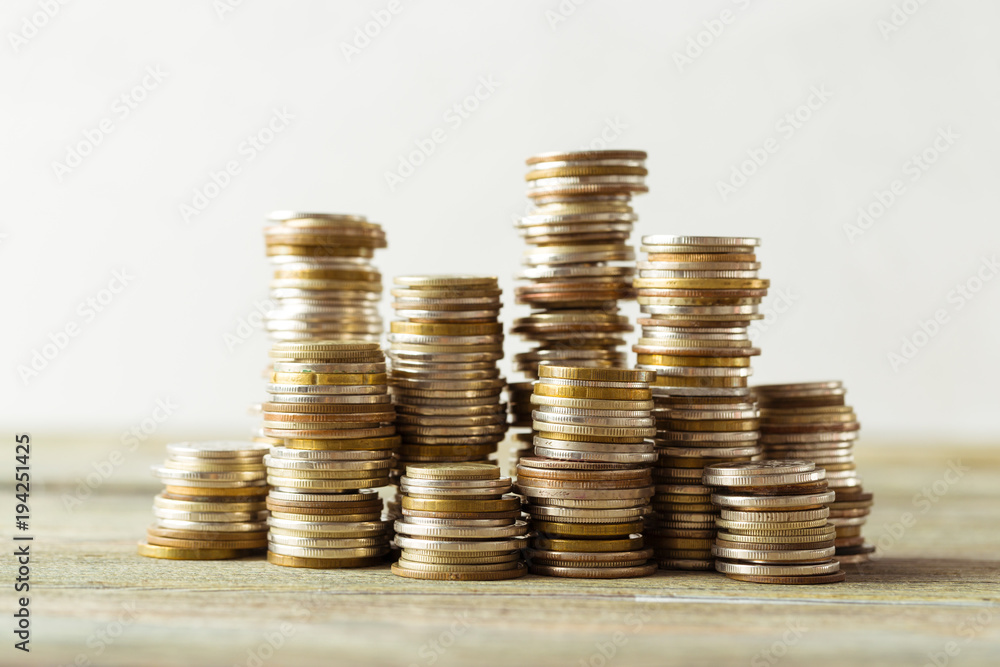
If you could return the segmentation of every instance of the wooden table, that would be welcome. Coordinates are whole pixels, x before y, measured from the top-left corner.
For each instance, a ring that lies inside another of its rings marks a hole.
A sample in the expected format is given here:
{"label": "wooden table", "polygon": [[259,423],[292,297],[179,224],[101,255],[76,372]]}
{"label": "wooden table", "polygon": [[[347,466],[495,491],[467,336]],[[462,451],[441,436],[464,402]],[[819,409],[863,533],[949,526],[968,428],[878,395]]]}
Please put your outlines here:
{"label": "wooden table", "polygon": [[[872,665],[877,664],[1000,665],[1000,449],[993,447],[913,447],[864,441],[857,451],[866,486],[877,500],[865,534],[882,548],[879,560],[864,567],[851,566],[847,583],[823,586],[772,586],[736,582],[714,573],[661,572],[649,578],[618,581],[574,581],[532,576],[509,582],[483,583],[420,582],[394,577],[386,567],[338,571],[293,570],[269,565],[262,558],[219,562],[175,562],[138,557],[134,546],[151,520],[151,500],[158,488],[147,467],[164,456],[162,443],[144,443],[140,451],[128,452],[92,495],[70,510],[65,506],[78,480],[120,446],[99,441],[45,441],[37,435],[33,449],[32,546],[32,653],[14,651],[9,633],[2,664],[198,665],[594,665]],[[14,578],[12,557],[3,558],[7,615],[15,605],[7,583]],[[5,521],[4,538],[10,545],[13,531]]]}

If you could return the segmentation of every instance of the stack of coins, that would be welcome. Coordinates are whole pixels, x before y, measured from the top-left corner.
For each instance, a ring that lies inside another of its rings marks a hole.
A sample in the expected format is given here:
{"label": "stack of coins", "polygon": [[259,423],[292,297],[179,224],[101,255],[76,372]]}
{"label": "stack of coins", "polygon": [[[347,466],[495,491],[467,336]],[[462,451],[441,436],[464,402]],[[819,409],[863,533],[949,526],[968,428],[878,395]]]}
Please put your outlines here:
{"label": "stack of coins", "polygon": [[527,283],[516,288],[517,302],[531,306],[535,312],[516,321],[512,331],[537,344],[533,350],[516,356],[516,368],[535,379],[539,363],[547,361],[568,366],[625,367],[626,354],[617,347],[626,344],[622,336],[633,329],[627,317],[618,314],[618,300],[634,297],[630,282],[634,269],[634,251],[627,241],[637,217],[630,205],[632,195],[649,191],[645,183],[645,151],[615,150],[540,154],[528,159],[528,195],[536,206],[517,226],[530,247],[522,259],[527,268],[517,277]]}
{"label": "stack of coins", "polygon": [[386,248],[386,235],[379,224],[368,222],[364,216],[277,211],[268,216],[272,225],[265,228],[267,253],[275,267],[270,298],[274,306],[267,314],[267,328],[272,340],[380,340],[383,326],[378,309],[382,289],[380,272],[370,263],[375,249]]}
{"label": "stack of coins", "polygon": [[513,472],[521,458],[533,455],[532,408],[530,400],[533,392],[533,382],[528,381],[524,382],[510,383],[507,386],[508,401],[510,416],[508,438],[510,444],[509,457],[510,467]]}
{"label": "stack of coins", "polygon": [[168,457],[162,466],[153,466],[153,474],[165,483],[165,490],[155,497],[153,509],[156,522],[148,528],[146,540],[139,543],[138,554],[150,557],[181,560],[210,560],[235,558],[260,553],[267,544],[267,513],[265,503],[267,492],[263,459],[268,446],[249,442],[186,442],[167,445]]}
{"label": "stack of coins", "polygon": [[875,550],[875,546],[865,542],[861,532],[873,505],[873,495],[863,490],[861,477],[857,472],[852,448],[859,435],[860,427],[852,407],[845,404],[846,391],[840,381],[758,386],[753,388],[761,408],[761,441],[766,459],[792,458],[807,460],[825,468],[829,485],[837,494],[830,506],[830,522],[837,527],[836,556],[843,563],[866,562]]}
{"label": "stack of coins", "polygon": [[696,237],[659,235],[643,237],[643,251],[648,253],[647,261],[639,263],[639,274],[634,283],[642,313],[642,336],[633,349],[637,354],[638,368],[657,372],[653,388],[659,459],[654,475],[657,493],[653,500],[654,513],[647,523],[648,538],[663,569],[713,569],[711,549],[717,512],[709,500],[710,491],[701,481],[703,467],[716,463],[749,461],[760,457],[757,409],[748,386],[751,357],[761,352],[752,346],[747,331],[750,322],[761,317],[756,311],[769,283],[757,277],[756,249],[759,239],[732,237]]}
{"label": "stack of coins", "polygon": [[[394,478],[398,479],[408,463],[484,461],[496,450],[506,433],[506,406],[500,399],[506,384],[496,363],[503,357],[503,330],[498,318],[501,307],[501,292],[496,277],[459,275],[400,276],[394,280],[393,306],[401,319],[391,322],[390,347],[392,396],[398,413],[398,430],[402,437]],[[389,514],[398,515],[398,507],[393,507]]]}
{"label": "stack of coins", "polygon": [[527,523],[518,520],[520,500],[509,493],[512,480],[501,476],[499,467],[489,463],[461,462],[440,464],[409,464],[400,482],[402,493],[402,518],[396,522],[396,544],[401,550],[400,558],[392,567],[392,573],[405,577],[420,579],[480,581],[510,579],[522,576],[527,571],[521,557],[523,537],[527,531]]}
{"label": "stack of coins", "polygon": [[656,456],[649,438],[654,434],[649,383],[656,374],[646,371],[541,365],[531,401],[536,406],[532,415],[536,456],[523,458],[517,466],[517,491],[526,498],[525,509],[537,534],[527,555],[531,573],[574,578],[614,578],[644,576],[656,571],[657,563],[648,561],[654,552],[644,547],[642,535],[643,521],[653,490],[650,465]]}
{"label": "stack of coins", "polygon": [[381,520],[382,502],[375,489],[389,484],[392,450],[400,442],[394,427],[395,414],[388,392],[385,360],[378,343],[355,341],[277,342],[270,351],[275,367],[268,390],[271,400],[263,406],[265,436],[282,441],[265,459],[270,493],[266,502],[269,511],[268,561],[278,565],[313,568],[356,567],[377,564],[389,550],[388,524]]}
{"label": "stack of coins", "polygon": [[843,581],[846,577],[834,555],[835,527],[828,522],[828,504],[835,494],[828,489],[824,470],[807,461],[787,460],[770,460],[755,462],[713,464],[705,468],[703,482],[715,488],[710,500],[722,510],[717,523],[719,531],[711,552],[718,557],[714,568],[733,579],[761,583],[794,584],[817,584]]}

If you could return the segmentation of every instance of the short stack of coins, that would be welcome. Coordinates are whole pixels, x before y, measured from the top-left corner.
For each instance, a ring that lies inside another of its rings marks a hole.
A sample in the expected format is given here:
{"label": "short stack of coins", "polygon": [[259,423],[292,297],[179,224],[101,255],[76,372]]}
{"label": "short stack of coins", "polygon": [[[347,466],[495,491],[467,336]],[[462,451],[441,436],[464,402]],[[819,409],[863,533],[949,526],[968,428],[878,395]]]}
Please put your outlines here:
{"label": "short stack of coins", "polygon": [[147,539],[139,544],[139,554],[150,557],[179,560],[209,560],[237,558],[262,552],[267,544],[267,514],[265,500],[268,489],[265,479],[264,457],[268,446],[249,442],[184,442],[167,445],[168,457],[162,465],[152,467],[153,474],[165,484],[165,490],[154,498],[153,510],[155,521],[147,530]]}
{"label": "short stack of coins", "polygon": [[851,406],[845,404],[846,389],[840,381],[755,386],[754,390],[761,409],[761,437],[765,458],[771,459],[790,458],[808,460],[826,469],[829,486],[837,494],[830,506],[830,522],[837,527],[836,556],[843,563],[866,562],[875,550],[874,545],[865,542],[861,532],[873,505],[873,495],[863,490],[854,459],[853,448],[860,431],[860,425]]}
{"label": "short stack of coins", "polygon": [[268,389],[271,398],[263,407],[265,436],[281,440],[282,446],[274,446],[265,461],[270,492],[268,496],[268,562],[283,566],[313,568],[357,567],[378,564],[389,551],[389,526],[382,518],[382,502],[375,489],[388,485],[393,449],[400,442],[394,427],[395,414],[388,392],[385,358],[377,342],[337,341],[277,342],[270,352],[275,367]]}
{"label": "short stack of coins", "polygon": [[459,462],[436,464],[409,463],[400,481],[402,495],[402,517],[395,524],[395,541],[401,552],[399,560],[392,565],[392,572],[400,576],[418,579],[480,581],[511,579],[521,576],[527,572],[521,556],[523,537],[527,531],[527,523],[518,520],[520,500],[511,494],[511,478],[501,476],[500,468],[492,463]]}
{"label": "short stack of coins", "polygon": [[650,465],[657,458],[649,438],[654,435],[650,382],[656,375],[647,371],[541,365],[532,398],[535,456],[521,459],[517,467],[517,490],[524,498],[534,534],[528,560],[531,573],[572,578],[615,578],[644,576],[655,572],[658,563],[649,561],[654,551],[645,547],[642,536],[643,519],[654,491]]}
{"label": "short stack of coins", "polygon": [[808,461],[788,460],[770,460],[753,462],[712,464],[705,468],[703,482],[714,489],[710,499],[720,510],[720,518],[716,521],[718,532],[711,552],[718,558],[714,568],[733,579],[759,583],[792,584],[815,584],[841,582],[846,578],[838,560],[834,559],[836,528],[828,522],[829,510],[827,505],[835,496],[826,483],[825,471]]}
{"label": "short stack of coins", "polygon": [[[496,363],[503,357],[503,325],[498,320],[501,307],[501,293],[496,276],[424,275],[396,277],[392,291],[394,308],[399,319],[390,323],[388,356],[391,360],[390,384],[398,415],[398,430],[402,437],[394,478],[398,478],[409,463],[484,461],[496,451],[507,430],[506,406],[501,399],[506,383]],[[398,507],[392,506],[390,516],[398,516]]]}
{"label": "short stack of coins", "polygon": [[634,251],[627,241],[637,217],[630,205],[632,195],[646,192],[646,152],[625,150],[543,153],[528,159],[528,194],[535,208],[516,225],[530,247],[523,256],[524,269],[518,278],[525,282],[516,289],[517,302],[533,307],[534,313],[516,320],[512,331],[537,344],[533,350],[515,356],[515,367],[531,378],[537,377],[536,369],[541,361],[570,366],[625,367],[626,355],[618,347],[625,344],[623,336],[633,330],[628,318],[618,313],[618,301],[635,296],[630,283],[634,270]]}
{"label": "short stack of coins", "polygon": [[275,268],[270,295],[273,307],[267,314],[267,328],[272,340],[351,340],[380,341],[383,325],[378,309],[382,291],[381,274],[370,262],[375,250],[387,247],[385,234],[379,224],[367,221],[366,216],[277,211],[269,216],[270,225],[265,230],[267,253]]}
{"label": "short stack of coins", "polygon": [[653,388],[659,459],[654,474],[657,493],[653,500],[653,514],[647,522],[647,540],[654,548],[661,568],[712,570],[711,548],[714,537],[714,521],[718,514],[709,499],[710,489],[701,482],[703,467],[716,463],[749,461],[760,457],[757,409],[748,386],[751,357],[761,353],[751,345],[747,331],[751,321],[761,317],[756,311],[769,283],[757,277],[756,238],[655,235],[642,238],[642,250],[648,253],[634,282],[640,307],[642,336],[633,349],[637,354],[637,368],[654,371],[657,375]]}

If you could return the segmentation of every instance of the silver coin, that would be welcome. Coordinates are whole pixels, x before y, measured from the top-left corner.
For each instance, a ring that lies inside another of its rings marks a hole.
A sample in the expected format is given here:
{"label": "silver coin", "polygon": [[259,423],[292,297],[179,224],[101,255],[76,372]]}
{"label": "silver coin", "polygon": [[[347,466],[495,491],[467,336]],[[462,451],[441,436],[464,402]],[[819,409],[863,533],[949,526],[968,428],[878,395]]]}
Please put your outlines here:
{"label": "silver coin", "polygon": [[569,450],[553,449],[536,445],[534,449],[535,455],[554,459],[565,460],[610,462],[628,464],[651,463],[657,460],[656,452],[628,453],[586,452]]}
{"label": "silver coin", "polygon": [[516,551],[523,548],[523,539],[515,538],[496,540],[470,541],[459,541],[437,540],[397,535],[394,542],[402,549],[415,549],[421,551],[426,551],[450,553],[487,553]]}
{"label": "silver coin", "polygon": [[229,533],[244,532],[261,532],[267,529],[267,525],[264,521],[256,522],[206,522],[159,518],[154,521],[155,527],[177,530],[186,530]]}
{"label": "silver coin", "polygon": [[218,472],[196,471],[168,468],[162,465],[152,465],[151,469],[154,475],[162,480],[173,481],[209,482],[218,484],[247,483],[261,480],[264,476],[263,471],[222,471]]}
{"label": "silver coin", "polygon": [[291,557],[345,559],[376,557],[381,556],[389,552],[388,544],[376,547],[356,548],[319,548],[297,547],[271,542],[268,545],[268,550],[274,553]]}
{"label": "silver coin", "polygon": [[385,363],[322,363],[300,362],[276,362],[272,366],[273,372],[278,373],[387,373],[387,367]]}
{"label": "silver coin", "polygon": [[272,534],[267,538],[270,543],[292,547],[331,549],[351,549],[387,546],[389,538],[384,534],[378,537],[356,538],[319,538],[301,537]]}
{"label": "silver coin", "polygon": [[167,445],[167,454],[200,459],[209,459],[227,462],[231,459],[236,459],[242,463],[244,459],[261,460],[268,450],[268,445],[247,441],[207,441],[203,442],[185,442],[171,443]]}
{"label": "silver coin", "polygon": [[637,418],[615,418],[588,416],[581,416],[552,413],[546,410],[535,410],[531,413],[534,421],[566,425],[636,428],[653,426],[655,422],[651,417]]}
{"label": "silver coin", "polygon": [[324,404],[389,404],[392,400],[388,393],[357,395],[326,395],[284,394],[275,394],[271,396],[271,402],[277,403]]}
{"label": "silver coin", "polygon": [[387,392],[387,384],[367,385],[305,385],[268,383],[265,390],[270,394],[275,395],[298,394],[315,394],[344,396],[345,395],[360,395],[383,394]]}
{"label": "silver coin", "polygon": [[377,490],[371,489],[349,492],[305,493],[300,490],[283,491],[272,487],[269,493],[269,498],[276,500],[290,502],[305,502],[309,501],[322,502],[346,502],[350,503],[365,502],[371,502],[379,497]]}
{"label": "silver coin", "polygon": [[377,470],[391,467],[390,457],[386,457],[380,460],[346,461],[341,460],[321,461],[306,459],[284,459],[268,456],[265,459],[265,463],[270,470],[288,469],[293,470]]}

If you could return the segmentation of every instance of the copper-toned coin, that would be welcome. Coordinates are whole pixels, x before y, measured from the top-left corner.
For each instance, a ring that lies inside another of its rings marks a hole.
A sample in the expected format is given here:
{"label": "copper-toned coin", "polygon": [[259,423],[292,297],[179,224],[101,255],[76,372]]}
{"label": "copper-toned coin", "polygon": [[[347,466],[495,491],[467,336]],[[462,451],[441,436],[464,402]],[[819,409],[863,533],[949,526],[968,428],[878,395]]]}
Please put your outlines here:
{"label": "copper-toned coin", "polygon": [[380,565],[385,564],[385,556],[353,558],[318,558],[287,556],[268,551],[267,556],[268,563],[289,567],[316,569],[356,568]]}
{"label": "copper-toned coin", "polygon": [[515,568],[496,571],[482,571],[468,572],[446,571],[441,572],[433,571],[413,570],[394,563],[391,567],[392,573],[407,578],[452,581],[493,581],[517,578],[527,573],[527,567],[522,563],[517,563]]}
{"label": "copper-toned coin", "polygon": [[777,576],[755,575],[727,574],[729,578],[740,581],[771,584],[800,585],[809,585],[844,582],[846,578],[846,573],[842,571],[825,575],[803,576]]}
{"label": "copper-toned coin", "polygon": [[656,561],[643,565],[624,567],[573,567],[531,564],[530,571],[534,574],[572,578],[601,579],[626,578],[648,576],[655,573],[658,566]]}

